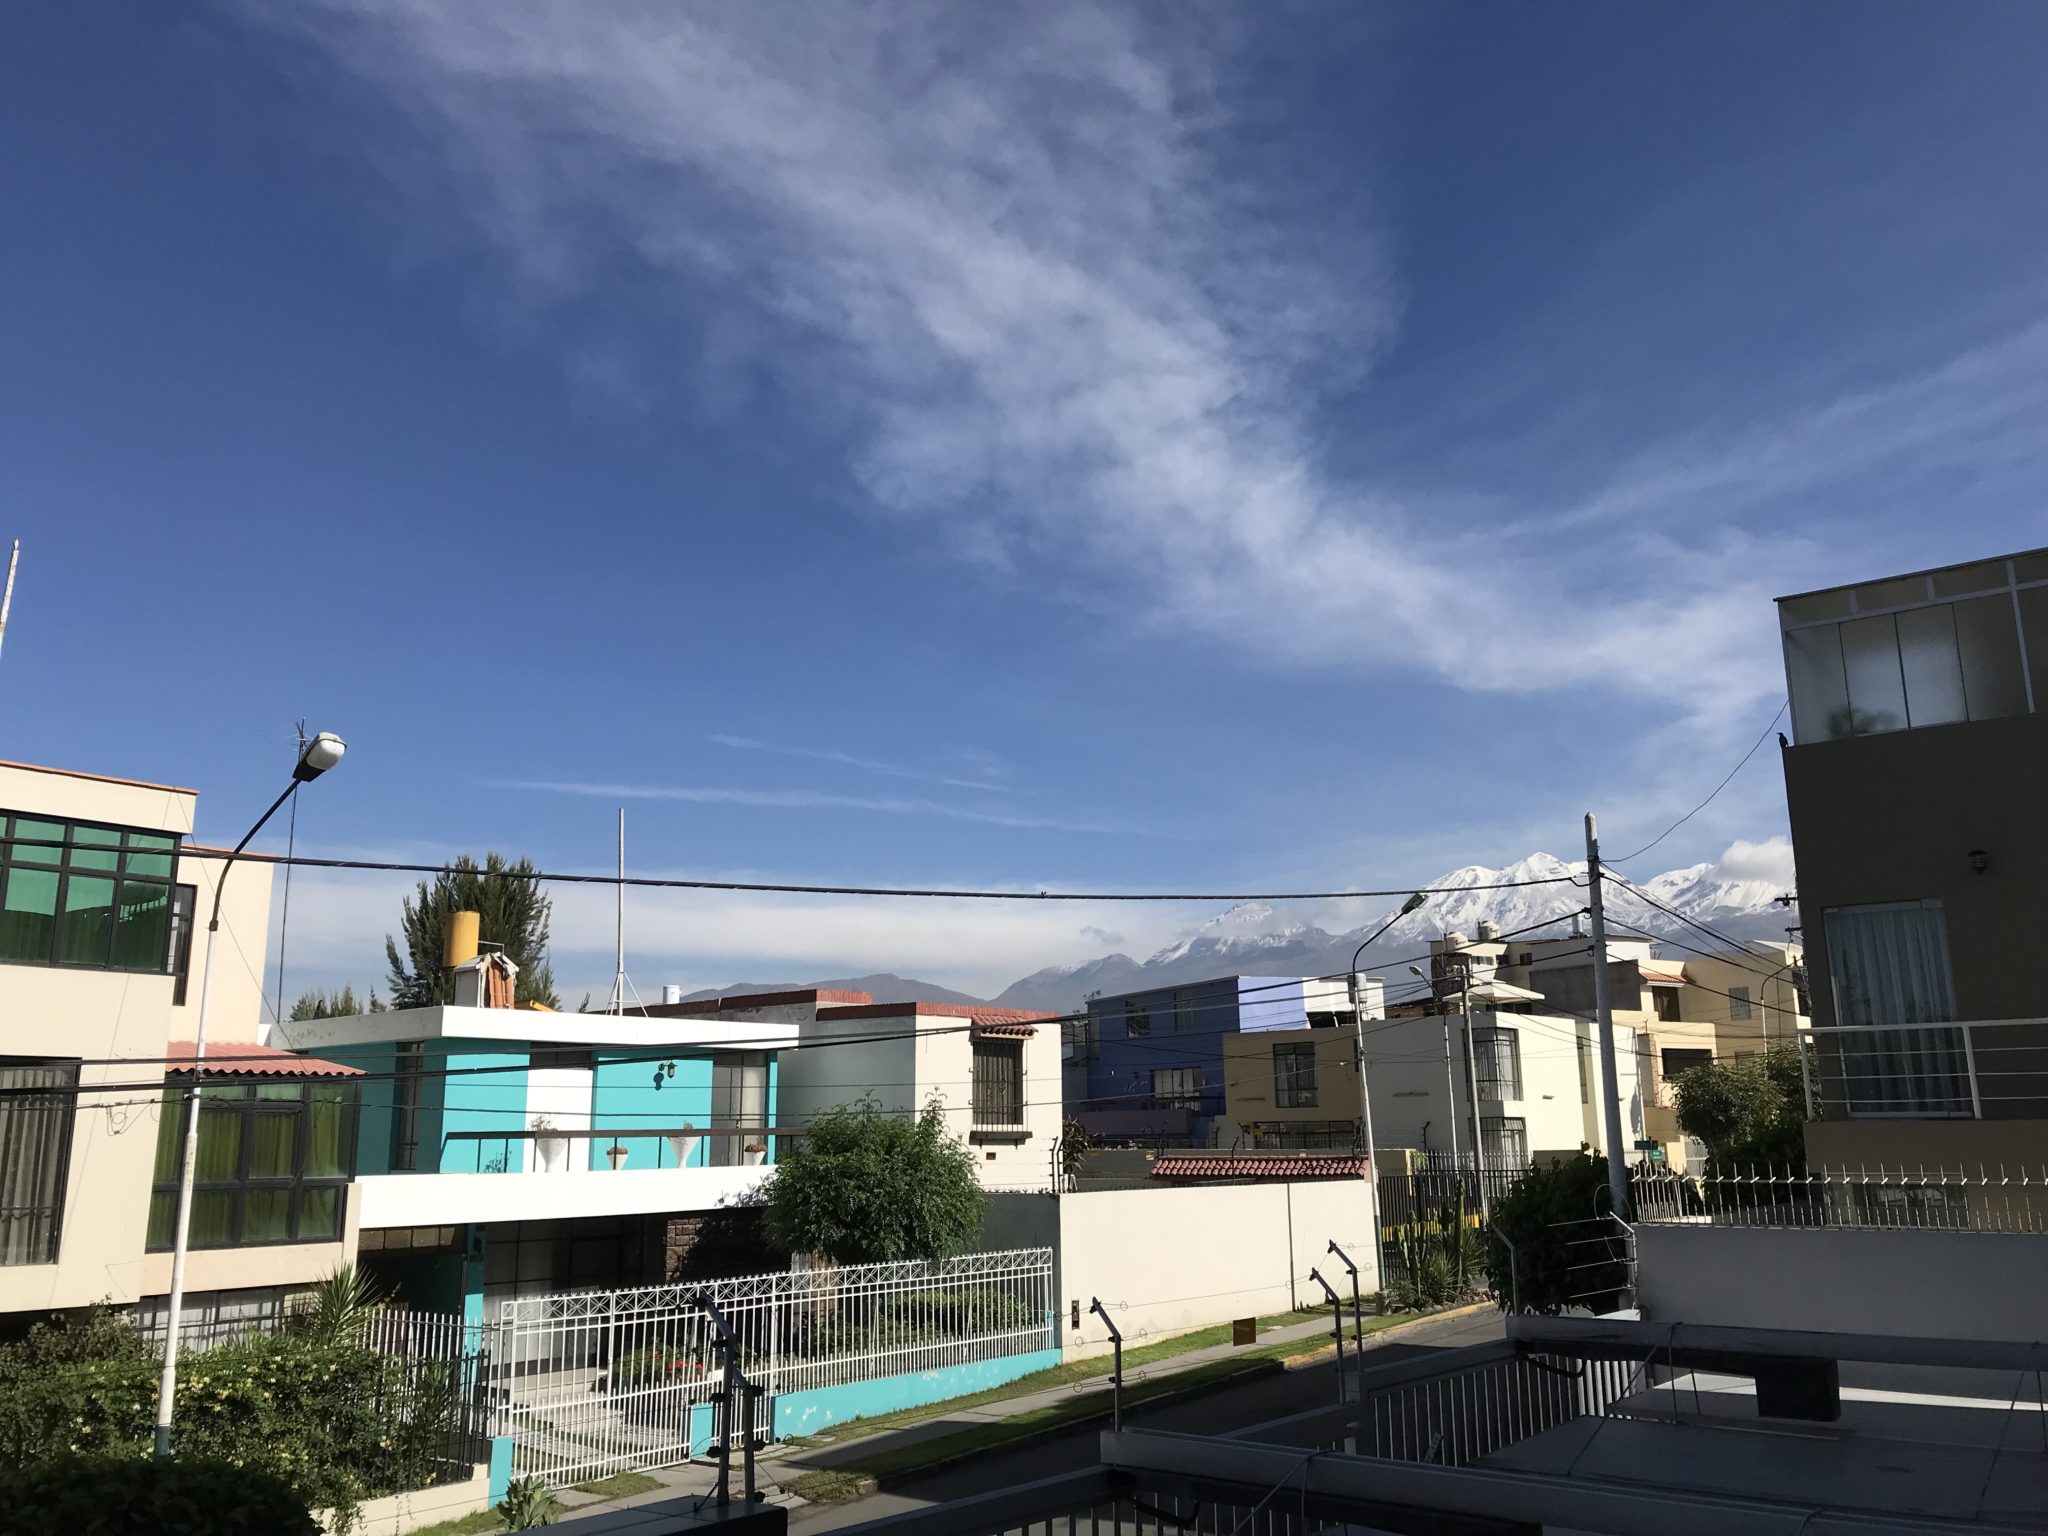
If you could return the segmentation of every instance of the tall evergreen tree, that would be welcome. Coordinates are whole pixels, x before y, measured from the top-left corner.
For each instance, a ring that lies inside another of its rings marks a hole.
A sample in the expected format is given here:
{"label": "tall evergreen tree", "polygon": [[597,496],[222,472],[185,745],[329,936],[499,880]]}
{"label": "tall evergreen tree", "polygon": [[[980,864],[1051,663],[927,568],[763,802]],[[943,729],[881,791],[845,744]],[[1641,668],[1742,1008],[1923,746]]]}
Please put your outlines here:
{"label": "tall evergreen tree", "polygon": [[359,1000],[349,984],[344,984],[331,994],[322,989],[308,990],[297,999],[289,1014],[289,1021],[297,1022],[385,1011],[385,1006],[373,988],[368,994],[367,1003]]}
{"label": "tall evergreen tree", "polygon": [[392,1005],[398,1009],[446,1004],[452,995],[448,977],[443,968],[444,938],[451,914],[472,909],[480,914],[480,940],[498,946],[519,968],[514,999],[559,1008],[547,955],[552,902],[540,891],[535,866],[526,858],[510,863],[497,853],[488,853],[481,868],[466,854],[403,902],[400,936],[386,938]]}

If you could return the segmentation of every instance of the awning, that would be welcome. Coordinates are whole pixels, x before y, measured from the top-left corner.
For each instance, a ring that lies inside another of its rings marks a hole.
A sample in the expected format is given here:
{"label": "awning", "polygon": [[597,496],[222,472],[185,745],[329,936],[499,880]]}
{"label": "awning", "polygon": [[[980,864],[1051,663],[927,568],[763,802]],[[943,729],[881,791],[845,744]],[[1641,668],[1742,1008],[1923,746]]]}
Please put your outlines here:
{"label": "awning", "polygon": [[1036,1034],[1037,1026],[1027,1022],[1005,1021],[975,1022],[971,1024],[970,1037],[976,1039],[992,1039],[1019,1040],[1032,1038]]}
{"label": "awning", "polygon": [[[361,1076],[363,1069],[271,1047],[247,1043],[210,1042],[203,1066],[206,1077],[341,1078]],[[164,1070],[166,1077],[192,1075],[197,1051],[196,1042],[174,1041],[166,1044],[167,1063]]]}

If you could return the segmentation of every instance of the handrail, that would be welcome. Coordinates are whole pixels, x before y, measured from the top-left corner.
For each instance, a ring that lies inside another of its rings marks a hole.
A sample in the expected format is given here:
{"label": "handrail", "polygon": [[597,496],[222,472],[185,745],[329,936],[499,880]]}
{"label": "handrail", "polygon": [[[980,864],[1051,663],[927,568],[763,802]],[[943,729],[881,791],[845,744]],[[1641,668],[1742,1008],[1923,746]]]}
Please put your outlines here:
{"label": "handrail", "polygon": [[516,1140],[527,1141],[550,1138],[577,1140],[604,1138],[694,1137],[701,1138],[753,1135],[789,1138],[804,1135],[808,1127],[700,1127],[686,1125],[666,1128],[564,1128],[504,1130],[450,1130],[442,1133],[444,1140]]}

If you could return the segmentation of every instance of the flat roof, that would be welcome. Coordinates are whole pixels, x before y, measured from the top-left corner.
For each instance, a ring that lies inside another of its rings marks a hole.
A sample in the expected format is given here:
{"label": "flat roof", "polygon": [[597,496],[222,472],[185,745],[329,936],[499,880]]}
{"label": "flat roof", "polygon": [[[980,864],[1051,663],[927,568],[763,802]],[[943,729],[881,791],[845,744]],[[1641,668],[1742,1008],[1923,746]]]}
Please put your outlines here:
{"label": "flat roof", "polygon": [[87,781],[162,791],[196,797],[200,792],[195,789],[141,780],[9,760],[0,760],[0,768],[47,774]]}
{"label": "flat roof", "polygon": [[2035,556],[2048,556],[2048,548],[2032,548],[1982,556],[1932,567],[1867,576],[1854,580],[1780,596],[1773,601],[1780,603],[1865,586],[1964,569],[1980,565]]}
{"label": "flat roof", "polygon": [[626,1011],[630,1016],[651,1017],[682,1017],[773,1006],[801,1005],[805,1003],[863,1005],[873,1002],[871,993],[857,990],[824,988],[804,988],[778,991],[734,994],[669,1003],[640,1005]]}

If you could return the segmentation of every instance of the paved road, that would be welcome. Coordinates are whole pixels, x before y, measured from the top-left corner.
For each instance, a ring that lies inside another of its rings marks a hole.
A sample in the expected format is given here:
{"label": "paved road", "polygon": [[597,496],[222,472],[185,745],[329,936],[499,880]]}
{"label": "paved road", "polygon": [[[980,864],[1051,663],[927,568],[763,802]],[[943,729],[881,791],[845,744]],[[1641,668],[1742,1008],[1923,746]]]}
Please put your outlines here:
{"label": "paved road", "polygon": [[[845,1506],[812,1506],[792,1513],[791,1528],[806,1536],[943,1501],[952,1500],[1095,1465],[1101,1424],[1089,1424],[1059,1437],[960,1463]],[[1334,1366],[1325,1365],[1296,1371],[1256,1376],[1208,1394],[1131,1413],[1126,1421],[1130,1426],[1213,1434],[1229,1432],[1334,1402]],[[1389,1364],[1415,1355],[1503,1337],[1501,1314],[1490,1311],[1472,1316],[1416,1325],[1368,1352],[1372,1364]]]}

